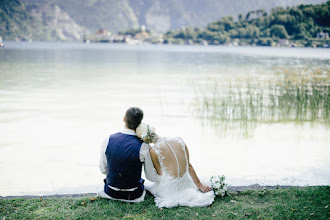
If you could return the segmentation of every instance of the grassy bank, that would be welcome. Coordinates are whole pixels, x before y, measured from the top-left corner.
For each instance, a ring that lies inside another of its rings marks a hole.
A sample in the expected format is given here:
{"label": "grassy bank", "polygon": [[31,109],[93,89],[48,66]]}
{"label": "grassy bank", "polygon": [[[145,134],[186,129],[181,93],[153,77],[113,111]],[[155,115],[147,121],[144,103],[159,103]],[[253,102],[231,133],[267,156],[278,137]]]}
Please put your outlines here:
{"label": "grassy bank", "polygon": [[276,189],[272,189],[246,190],[242,192],[238,192],[230,191],[228,196],[221,198],[217,197],[213,204],[209,207],[197,208],[180,207],[169,209],[158,209],[155,205],[152,195],[147,195],[145,202],[138,204],[131,204],[115,201],[111,201],[94,197],[66,197],[58,198],[54,197],[40,198],[9,198],[0,199],[0,219],[105,219],[192,219],[329,219],[330,215],[330,186],[315,187]]}

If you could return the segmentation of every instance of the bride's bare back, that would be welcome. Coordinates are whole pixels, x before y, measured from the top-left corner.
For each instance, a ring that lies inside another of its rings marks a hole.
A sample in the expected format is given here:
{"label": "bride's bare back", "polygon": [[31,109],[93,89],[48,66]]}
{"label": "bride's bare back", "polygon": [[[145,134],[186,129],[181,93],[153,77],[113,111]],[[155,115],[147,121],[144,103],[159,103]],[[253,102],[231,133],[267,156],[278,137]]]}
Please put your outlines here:
{"label": "bride's bare back", "polygon": [[162,170],[162,171],[175,178],[182,177],[188,170],[188,160],[186,151],[186,147],[184,143],[181,138],[164,138],[158,142],[157,143],[154,147],[155,153],[157,154],[159,163]]}

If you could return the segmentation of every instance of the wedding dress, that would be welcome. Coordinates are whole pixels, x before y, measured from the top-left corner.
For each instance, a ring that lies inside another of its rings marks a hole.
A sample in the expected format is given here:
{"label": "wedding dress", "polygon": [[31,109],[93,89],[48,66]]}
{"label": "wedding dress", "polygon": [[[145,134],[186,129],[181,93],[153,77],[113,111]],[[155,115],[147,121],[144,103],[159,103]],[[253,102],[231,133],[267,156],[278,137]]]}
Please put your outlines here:
{"label": "wedding dress", "polygon": [[146,183],[145,188],[155,196],[155,202],[157,207],[164,207],[168,208],[177,206],[202,207],[210,205],[214,200],[214,192],[212,191],[205,193],[200,192],[189,173],[189,164],[185,144],[181,138],[162,138],[153,146],[154,150],[158,157],[159,163],[162,170],[162,175],[156,183]]}

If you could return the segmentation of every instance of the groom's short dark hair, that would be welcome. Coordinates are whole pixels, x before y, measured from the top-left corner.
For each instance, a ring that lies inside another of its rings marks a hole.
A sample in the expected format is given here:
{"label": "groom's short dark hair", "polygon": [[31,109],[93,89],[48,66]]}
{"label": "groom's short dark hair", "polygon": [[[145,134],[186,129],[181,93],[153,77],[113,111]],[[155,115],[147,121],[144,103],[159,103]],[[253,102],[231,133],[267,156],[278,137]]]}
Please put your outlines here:
{"label": "groom's short dark hair", "polygon": [[125,114],[125,123],[127,128],[131,129],[136,130],[137,127],[141,122],[143,118],[143,112],[140,108],[136,107],[132,107],[128,109]]}

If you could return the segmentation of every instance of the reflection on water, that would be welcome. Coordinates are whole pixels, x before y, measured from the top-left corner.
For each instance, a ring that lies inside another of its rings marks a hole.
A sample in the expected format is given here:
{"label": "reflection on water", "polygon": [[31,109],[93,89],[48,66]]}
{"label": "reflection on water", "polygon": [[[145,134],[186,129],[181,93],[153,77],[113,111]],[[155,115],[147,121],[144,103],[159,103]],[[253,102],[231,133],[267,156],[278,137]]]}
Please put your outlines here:
{"label": "reflection on water", "polygon": [[257,126],[253,136],[249,139],[218,135],[220,131],[211,126],[203,126],[198,118],[194,117],[191,104],[195,96],[195,90],[191,83],[202,78],[223,76],[228,78],[242,76],[267,76],[273,74],[276,69],[298,67],[312,69],[329,69],[329,51],[321,49],[245,48],[173,46],[139,46],[67,43],[15,43],[7,42],[6,47],[0,50],[0,172],[1,179],[0,195],[71,193],[96,192],[102,188],[102,176],[98,169],[98,159],[101,141],[109,134],[116,132],[123,127],[122,118],[126,109],[131,106],[140,106],[145,112],[145,121],[152,124],[160,135],[183,137],[189,147],[192,163],[200,176],[205,177],[220,174],[226,175],[228,183],[234,185],[245,185],[253,183],[278,184],[296,184],[303,185],[328,184],[330,180],[328,173],[330,166],[329,129],[316,125],[297,126],[291,123],[268,124]]}

